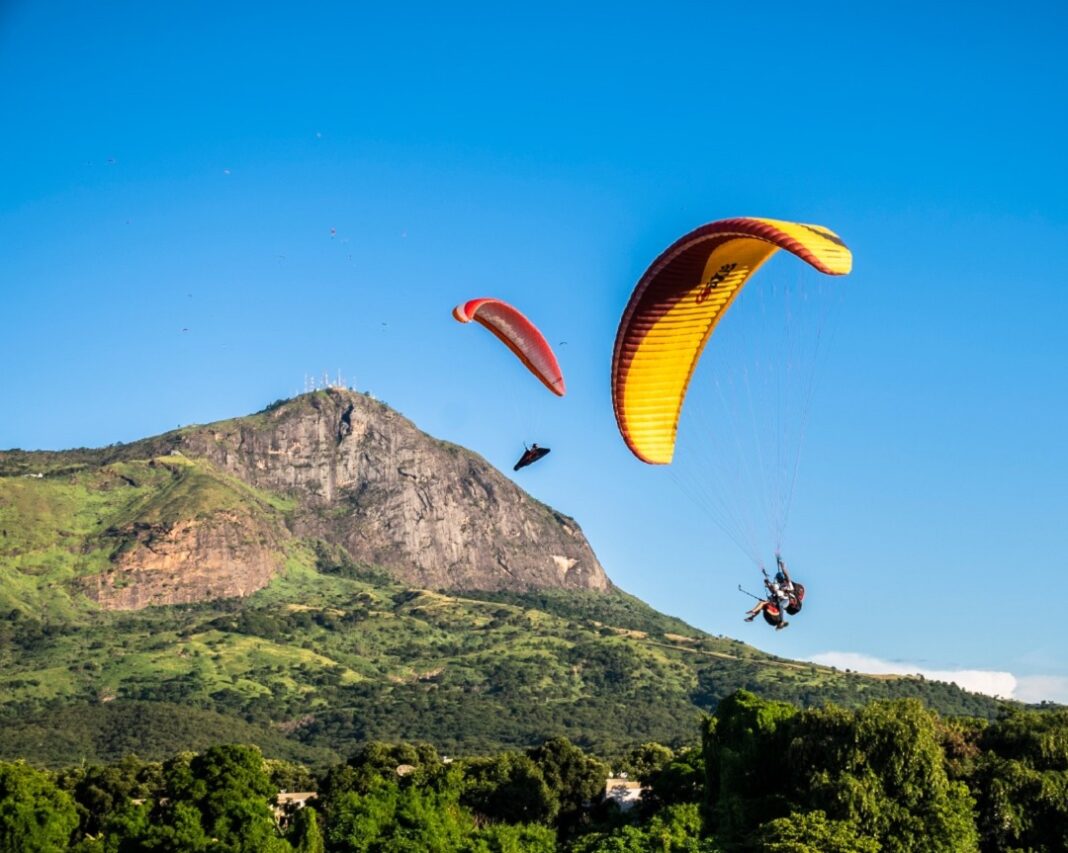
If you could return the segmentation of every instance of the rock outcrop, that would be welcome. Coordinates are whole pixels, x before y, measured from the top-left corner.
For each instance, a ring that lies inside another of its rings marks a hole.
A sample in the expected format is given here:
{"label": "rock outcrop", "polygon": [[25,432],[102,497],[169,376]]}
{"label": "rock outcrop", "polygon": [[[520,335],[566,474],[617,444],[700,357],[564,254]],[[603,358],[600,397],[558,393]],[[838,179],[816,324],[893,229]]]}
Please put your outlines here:
{"label": "rock outcrop", "polygon": [[157,605],[184,604],[198,601],[246,596],[267,585],[283,564],[280,537],[269,527],[240,512],[219,512],[209,518],[181,521],[169,526],[136,525],[112,534],[124,544],[107,572],[81,578],[81,590],[105,609],[128,610]]}
{"label": "rock outcrop", "polygon": [[610,583],[576,522],[536,501],[475,453],[430,437],[389,407],[357,392],[334,389],[301,396],[257,415],[183,430],[127,446],[123,454],[179,452],[188,457],[205,460],[254,487],[294,498],[298,507],[286,519],[294,536],[317,538],[343,547],[354,560],[388,569],[397,578],[416,587],[453,590],[562,588],[608,590]]}

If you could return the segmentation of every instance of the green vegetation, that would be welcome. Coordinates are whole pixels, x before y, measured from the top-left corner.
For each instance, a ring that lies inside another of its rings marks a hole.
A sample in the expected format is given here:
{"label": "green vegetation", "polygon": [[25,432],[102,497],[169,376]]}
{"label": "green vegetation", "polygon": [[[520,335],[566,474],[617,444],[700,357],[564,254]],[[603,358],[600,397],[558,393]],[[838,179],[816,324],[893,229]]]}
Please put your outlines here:
{"label": "green vegetation", "polygon": [[[224,739],[255,744],[271,754],[324,766],[365,740],[426,740],[453,756],[523,750],[545,738],[561,737],[600,754],[617,755],[647,741],[677,747],[689,740],[699,717],[741,687],[763,697],[815,708],[830,700],[851,709],[878,699],[914,698],[943,714],[994,718],[1003,703],[919,678],[867,677],[767,655],[739,641],[706,634],[621,592],[445,593],[404,588],[378,567],[355,563],[341,547],[291,534],[308,520],[295,499],[255,489],[202,460],[177,453],[187,429],[128,445],[57,453],[0,452],[0,758],[25,758],[53,767],[78,759],[113,762],[132,750],[153,760]],[[246,598],[118,612],[101,610],[90,598],[137,582],[123,567],[124,557],[175,544],[169,532],[198,523],[260,547],[286,567],[269,585]],[[275,427],[279,418],[298,418],[328,400],[323,391],[197,432],[204,441]],[[485,772],[525,778],[522,763]],[[690,785],[680,768],[676,784]]]}
{"label": "green vegetation", "polygon": [[[27,614],[48,614],[49,620],[90,618],[95,606],[83,596],[79,580],[111,569],[116,558],[139,542],[151,544],[154,531],[166,531],[179,522],[194,522],[221,515],[232,524],[240,518],[247,526],[278,533],[284,530],[284,515],[293,509],[294,501],[258,490],[204,462],[173,455],[95,466],[74,464],[68,459],[58,471],[49,461],[54,454],[33,454],[41,475],[0,476],[0,613],[17,610]],[[22,469],[9,452],[1,455],[0,470]]]}
{"label": "green vegetation", "polygon": [[914,678],[870,678],[768,656],[736,640],[705,634],[617,590],[607,594],[568,592],[447,594],[401,587],[380,570],[352,562],[343,550],[322,542],[288,540],[285,573],[247,599],[119,612],[103,612],[77,591],[79,578],[107,569],[113,556],[160,525],[224,512],[242,513],[264,529],[281,529],[290,504],[223,475],[206,463],[171,455],[70,470],[39,478],[0,476],[0,757],[26,757],[52,766],[72,759],[115,760],[131,749],[155,759],[183,749],[204,748],[204,731],[316,763],[346,752],[355,740],[419,738],[453,754],[526,747],[544,737],[562,736],[608,755],[650,740],[676,745],[687,740],[698,716],[738,688],[808,706],[831,700],[850,707],[878,698],[916,697],[943,713],[993,717],[996,701]]}
{"label": "green vegetation", "polygon": [[963,851],[976,849],[977,832],[971,814],[972,801],[965,783],[949,781],[938,733],[938,720],[913,700],[871,704],[853,713],[833,706],[799,712],[791,705],[763,701],[746,692],[728,698],[704,727],[707,788],[709,793],[708,824],[720,839],[741,844],[761,836],[766,843],[788,844],[795,830],[794,812],[803,811],[812,823],[804,832],[846,849],[861,839],[875,840],[877,850],[923,850]]}
{"label": "green vegetation", "polygon": [[247,722],[238,717],[163,701],[117,701],[105,703],[42,704],[30,712],[24,709],[9,711],[2,728],[3,757],[28,757],[45,766],[60,767],[75,760],[93,763],[107,762],[131,754],[161,758],[182,750],[202,750],[221,741],[255,743],[270,755],[299,761],[315,766],[323,766],[337,758],[332,750],[306,745],[271,726]]}
{"label": "green vegetation", "polygon": [[[127,747],[153,758],[205,744],[181,715],[212,714],[214,722],[198,728],[207,732],[227,726],[234,739],[254,743],[273,752],[311,760],[308,748],[324,757],[345,753],[356,740],[415,738],[430,741],[451,755],[526,747],[546,736],[563,736],[607,755],[650,740],[676,745],[687,741],[701,709],[709,710],[739,687],[809,706],[832,698],[850,707],[877,698],[915,696],[944,713],[991,717],[998,711],[996,701],[918,679],[871,678],[771,657],[735,640],[708,636],[621,594],[539,594],[531,597],[465,596],[406,589],[369,568],[329,562],[329,548],[294,549],[286,574],[248,599],[120,612],[82,610],[68,618],[44,620],[13,608],[0,616],[0,757],[24,757],[54,765],[76,756],[94,760],[116,760]],[[153,734],[134,725],[136,744],[113,736],[127,729],[120,721],[146,712],[154,705]],[[276,742],[285,737],[294,751],[282,752]]]}
{"label": "green vegetation", "polygon": [[29,853],[35,851],[65,850],[67,841],[79,823],[73,800],[68,794],[58,789],[48,775],[19,762],[15,763],[0,763],[0,850],[4,853]]}
{"label": "green vegetation", "polygon": [[[1011,853],[1055,853],[1067,848],[1068,711],[1010,711],[997,720],[943,719],[914,700],[877,701],[852,711],[835,706],[806,710],[738,691],[702,722],[703,746],[675,749],[649,742],[614,758],[615,769],[628,768],[642,785],[641,799],[628,811],[604,796],[609,764],[560,737],[527,749],[449,760],[427,743],[363,743],[345,762],[335,762],[315,773],[298,763],[266,759],[255,746],[223,745],[172,755],[159,764],[130,756],[113,764],[81,764],[50,773],[19,763],[0,762],[0,851],[76,851],[80,853],[118,853],[143,850],[245,853],[576,853],[878,853]],[[301,790],[300,801],[284,803],[279,791]]]}

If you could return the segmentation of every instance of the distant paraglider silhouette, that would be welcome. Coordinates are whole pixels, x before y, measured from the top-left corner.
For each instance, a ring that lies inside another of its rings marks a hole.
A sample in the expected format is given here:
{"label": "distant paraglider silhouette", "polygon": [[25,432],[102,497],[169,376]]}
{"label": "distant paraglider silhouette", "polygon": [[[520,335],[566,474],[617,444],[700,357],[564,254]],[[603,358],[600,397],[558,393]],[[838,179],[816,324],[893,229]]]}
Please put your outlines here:
{"label": "distant paraglider silhouette", "polygon": [[524,453],[513,467],[513,471],[518,471],[523,468],[533,464],[551,452],[549,448],[539,447],[538,443],[533,443]]}
{"label": "distant paraglider silhouette", "polygon": [[[478,322],[498,338],[543,385],[556,396],[563,397],[566,391],[563,374],[553,350],[540,330],[515,307],[500,300],[489,298],[478,298],[459,305],[452,312],[455,319],[462,323]],[[516,472],[546,456],[550,451],[533,443],[523,454],[513,468]]]}

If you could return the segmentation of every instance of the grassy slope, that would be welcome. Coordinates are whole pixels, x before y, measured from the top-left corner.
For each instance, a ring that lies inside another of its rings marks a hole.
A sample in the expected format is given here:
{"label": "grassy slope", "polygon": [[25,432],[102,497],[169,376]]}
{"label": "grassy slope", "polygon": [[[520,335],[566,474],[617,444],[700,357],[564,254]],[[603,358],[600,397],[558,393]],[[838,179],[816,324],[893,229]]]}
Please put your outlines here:
{"label": "grassy slope", "polygon": [[[357,738],[426,738],[451,753],[524,745],[558,733],[606,754],[646,740],[691,741],[699,712],[739,686],[794,701],[857,703],[882,696],[918,695],[945,711],[990,715],[996,703],[951,688],[910,679],[867,678],[767,656],[736,640],[707,636],[624,595],[542,593],[494,600],[405,589],[348,564],[314,569],[311,549],[295,552],[286,575],[245,601],[151,609],[135,613],[85,613],[75,622],[43,626],[25,617],[0,623],[0,745],[0,754],[48,758],[25,733],[27,725],[54,724],[85,753],[100,756],[109,717],[132,702],[162,702],[158,716],[178,708],[204,709],[248,722],[242,735],[277,753],[278,736],[289,735],[292,750],[313,748],[347,754]],[[185,726],[172,737],[147,741],[159,747],[184,748]],[[70,705],[94,709],[92,715],[70,717]]]}
{"label": "grassy slope", "polygon": [[281,529],[285,513],[294,508],[291,500],[256,490],[205,462],[174,455],[143,460],[118,461],[98,466],[63,466],[40,478],[24,475],[0,476],[0,614],[17,608],[28,614],[47,613],[51,620],[86,617],[92,606],[70,583],[73,579],[108,569],[112,557],[133,540],[129,533],[135,525],[157,525],[166,527],[182,520],[192,520],[229,510]]}
{"label": "grassy slope", "polygon": [[319,543],[289,541],[286,573],[249,599],[116,613],[102,612],[77,592],[72,579],[103,570],[136,525],[163,525],[233,509],[280,529],[293,502],[249,487],[203,462],[166,454],[168,436],[122,447],[60,453],[0,453],[0,758],[21,755],[49,762],[56,753],[108,759],[132,744],[147,757],[194,746],[205,732],[257,742],[277,755],[284,749],[347,753],[356,738],[424,738],[451,752],[525,745],[558,733],[606,754],[642,741],[692,741],[698,714],[738,687],[808,705],[833,700],[849,706],[883,696],[917,695],[942,712],[991,716],[998,704],[947,686],[909,679],[863,677],[775,658],[729,638],[708,636],[616,590],[610,595],[558,591],[454,595],[406,589]]}

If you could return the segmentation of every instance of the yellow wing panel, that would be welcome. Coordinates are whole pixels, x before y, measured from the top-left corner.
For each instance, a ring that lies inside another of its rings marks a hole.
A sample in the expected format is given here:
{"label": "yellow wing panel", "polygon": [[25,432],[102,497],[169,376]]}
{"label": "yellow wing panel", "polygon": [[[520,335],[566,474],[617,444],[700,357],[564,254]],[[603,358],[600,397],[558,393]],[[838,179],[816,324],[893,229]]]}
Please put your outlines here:
{"label": "yellow wing panel", "polygon": [[700,355],[714,328],[752,273],[777,250],[778,246],[756,239],[733,239],[719,245],[709,256],[701,278],[693,282],[679,300],[657,319],[641,339],[632,355],[624,389],[622,408],[626,418],[628,443],[638,456],[649,463],[666,464],[672,460],[679,416],[688,385]]}
{"label": "yellow wing panel", "polygon": [[[836,234],[823,226],[789,222],[770,219],[752,218],[756,221],[773,227],[801,245],[813,258],[804,258],[814,265],[824,273],[832,275],[847,275],[852,269],[852,256],[850,251]],[[803,257],[803,252],[793,252]]]}
{"label": "yellow wing panel", "polygon": [[[785,249],[827,275],[845,275],[851,271],[852,253],[834,232],[822,226],[751,217],[741,217],[709,223],[680,238],[655,261],[636,287],[619,326],[613,360],[613,404],[622,435],[633,452],[646,463],[667,464],[672,460],[681,409],[694,369],[714,328],[752,274],[778,249]],[[702,265],[701,251],[709,252]]]}

